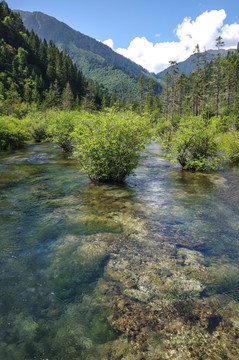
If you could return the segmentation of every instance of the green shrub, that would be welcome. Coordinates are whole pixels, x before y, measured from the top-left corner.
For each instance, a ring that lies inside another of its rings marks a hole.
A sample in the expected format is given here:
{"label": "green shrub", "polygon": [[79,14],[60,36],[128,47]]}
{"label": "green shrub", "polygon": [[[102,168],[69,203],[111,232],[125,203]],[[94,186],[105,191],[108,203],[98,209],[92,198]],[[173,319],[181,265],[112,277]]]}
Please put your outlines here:
{"label": "green shrub", "polygon": [[19,148],[23,145],[26,138],[26,132],[24,131],[24,127],[22,121],[12,117],[5,116],[0,118],[0,150],[13,150]]}
{"label": "green shrub", "polygon": [[180,123],[178,129],[173,136],[172,140],[171,151],[175,154],[178,161],[184,169],[188,169],[198,171],[203,171],[208,167],[212,168],[216,168],[218,163],[217,158],[217,146],[216,142],[215,137],[216,130],[205,120],[201,118],[197,117],[189,117],[187,118],[183,118]]}
{"label": "green shrub", "polygon": [[120,182],[124,180],[138,164],[139,155],[138,151],[143,149],[151,134],[149,119],[145,117],[141,117],[133,112],[117,113],[112,111],[107,113],[91,114],[84,113],[81,121],[76,128],[74,139],[75,139],[75,156],[79,158],[83,168],[91,180],[96,183],[109,181],[116,182]]}
{"label": "green shrub", "polygon": [[228,131],[229,131],[230,128],[232,128],[234,120],[230,117],[229,116],[219,117],[217,117],[215,116],[210,119],[210,122],[217,132],[218,133],[224,133]]}
{"label": "green shrub", "polygon": [[237,131],[232,131],[234,132],[229,132],[222,135],[218,138],[219,148],[219,149],[225,153],[225,158],[231,162],[232,163],[239,162],[239,132]]}
{"label": "green shrub", "polygon": [[32,112],[28,114],[26,118],[23,120],[25,120],[27,124],[27,128],[28,136],[30,139],[34,139],[36,142],[40,142],[46,140],[47,136],[47,116],[45,112],[35,111],[37,112]]}
{"label": "green shrub", "polygon": [[165,119],[166,118],[160,118],[157,123],[155,129],[156,132],[159,137],[163,137],[165,134],[167,137],[167,133],[170,131],[171,127],[170,121]]}
{"label": "green shrub", "polygon": [[47,114],[47,132],[50,139],[57,144],[62,148],[64,152],[72,152],[73,148],[72,138],[72,134],[75,127],[75,122],[79,122],[80,114],[79,112],[75,112],[73,111],[69,112],[63,111],[55,112],[57,111],[49,111]]}

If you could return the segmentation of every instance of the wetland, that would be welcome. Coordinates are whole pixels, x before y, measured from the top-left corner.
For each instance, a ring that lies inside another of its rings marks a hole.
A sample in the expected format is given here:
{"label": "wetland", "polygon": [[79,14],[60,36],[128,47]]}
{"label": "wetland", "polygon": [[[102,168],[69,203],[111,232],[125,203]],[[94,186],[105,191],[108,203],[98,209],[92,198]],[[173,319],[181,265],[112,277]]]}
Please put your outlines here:
{"label": "wetland", "polygon": [[33,360],[108,359],[143,360],[238,359],[239,351],[239,166],[229,167],[215,172],[203,173],[183,171],[180,166],[171,164],[157,142],[147,146],[133,175],[127,177],[124,184],[103,184],[96,186],[90,182],[76,161],[64,155],[55,144],[28,144],[24,149],[0,155],[0,260],[1,287],[0,310],[0,360]]}

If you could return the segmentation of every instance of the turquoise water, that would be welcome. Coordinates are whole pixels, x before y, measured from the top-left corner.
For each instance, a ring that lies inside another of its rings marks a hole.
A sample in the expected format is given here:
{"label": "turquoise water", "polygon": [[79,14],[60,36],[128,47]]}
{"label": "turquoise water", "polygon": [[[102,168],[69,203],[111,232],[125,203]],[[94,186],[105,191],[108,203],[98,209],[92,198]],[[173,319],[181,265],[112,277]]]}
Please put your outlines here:
{"label": "turquoise water", "polygon": [[236,359],[239,355],[239,196],[239,167],[229,168],[214,173],[200,174],[182,171],[179,166],[170,164],[157,143],[150,145],[142,158],[134,176],[128,177],[124,185],[108,185],[93,186],[81,170],[79,164],[61,153],[58,147],[48,144],[32,145],[11,154],[4,153],[0,155],[0,260],[1,287],[0,310],[0,359],[139,359]]}

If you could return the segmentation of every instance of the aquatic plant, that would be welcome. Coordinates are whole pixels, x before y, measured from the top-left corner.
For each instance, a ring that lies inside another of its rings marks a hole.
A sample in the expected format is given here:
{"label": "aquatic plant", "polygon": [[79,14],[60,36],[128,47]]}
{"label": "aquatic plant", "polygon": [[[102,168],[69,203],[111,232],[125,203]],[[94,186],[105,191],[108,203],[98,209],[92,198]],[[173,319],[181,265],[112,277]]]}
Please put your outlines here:
{"label": "aquatic plant", "polygon": [[177,130],[174,134],[172,138],[171,146],[171,150],[175,155],[178,161],[184,169],[202,171],[209,167],[213,169],[217,167],[218,160],[217,159],[217,146],[215,138],[216,132],[215,130],[205,119],[197,117],[186,117],[181,119],[179,126]]}
{"label": "aquatic plant", "polygon": [[139,359],[191,360],[202,359],[238,359],[239,340],[238,265],[238,168],[212,173],[181,172],[158,155],[160,151],[159,145],[155,143],[148,147],[136,170],[136,177],[129,177],[126,184],[103,184],[94,187],[79,170],[78,162],[64,156],[58,147],[47,144],[30,144],[20,151],[1,155],[1,178],[0,257],[2,298],[0,316],[1,333],[0,358],[5,360],[20,359],[62,359],[66,360]]}
{"label": "aquatic plant", "polygon": [[0,118],[0,150],[13,150],[19,148],[23,145],[26,138],[26,132],[25,132],[23,127],[21,121],[13,117],[9,117],[5,116]]}
{"label": "aquatic plant", "polygon": [[218,138],[219,146],[219,147],[225,154],[225,159],[230,161],[228,162],[235,163],[239,161],[239,132],[237,131],[232,131],[222,135]]}
{"label": "aquatic plant", "polygon": [[47,139],[47,126],[48,124],[47,113],[46,113],[39,111],[33,111],[28,114],[27,115],[25,119],[24,119],[27,125],[28,138],[32,139],[37,142],[41,142]]}
{"label": "aquatic plant", "polygon": [[72,139],[72,134],[74,130],[76,121],[79,121],[80,113],[78,112],[71,112],[61,111],[57,112],[55,111],[51,111],[47,113],[48,122],[47,133],[49,137],[53,142],[57,144],[62,148],[64,152],[72,152],[73,148]]}
{"label": "aquatic plant", "polygon": [[108,181],[119,182],[123,181],[125,177],[132,173],[133,169],[137,166],[139,158],[139,151],[143,149],[146,143],[150,138],[151,132],[148,118],[140,116],[132,112],[119,113],[119,112],[110,111],[105,113],[89,114],[85,113],[80,122],[77,126],[74,134],[75,148],[74,154],[80,161],[84,170],[90,179],[95,183]]}

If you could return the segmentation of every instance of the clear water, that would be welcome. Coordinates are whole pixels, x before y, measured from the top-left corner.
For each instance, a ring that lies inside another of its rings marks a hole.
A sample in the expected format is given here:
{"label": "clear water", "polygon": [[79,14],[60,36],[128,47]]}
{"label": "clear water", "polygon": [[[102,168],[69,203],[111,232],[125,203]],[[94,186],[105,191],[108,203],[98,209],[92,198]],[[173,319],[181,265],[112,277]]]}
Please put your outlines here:
{"label": "clear water", "polygon": [[124,185],[109,185],[93,186],[81,170],[79,164],[63,155],[58,147],[48,144],[28,145],[24,150],[0,155],[0,274],[1,278],[0,317],[0,359],[8,360],[37,359],[239,359],[239,349],[239,167],[230,168],[207,174],[199,174],[181,171],[179,166],[170,164],[157,144],[150,144],[133,176],[128,177]]}

